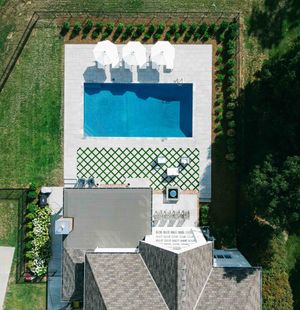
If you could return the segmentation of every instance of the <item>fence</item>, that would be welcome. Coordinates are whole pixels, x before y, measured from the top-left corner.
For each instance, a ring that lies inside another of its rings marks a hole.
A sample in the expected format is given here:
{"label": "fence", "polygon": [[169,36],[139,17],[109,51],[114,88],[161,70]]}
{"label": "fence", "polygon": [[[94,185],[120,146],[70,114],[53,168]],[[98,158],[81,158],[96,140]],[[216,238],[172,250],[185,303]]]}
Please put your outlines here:
{"label": "fence", "polygon": [[24,237],[24,218],[26,210],[26,205],[27,189],[0,189],[0,200],[14,200],[18,201],[18,217],[17,232],[16,255],[17,259],[16,266],[16,282],[19,283],[23,281],[24,277],[25,270],[24,259],[23,252],[24,254],[24,247],[23,243]]}
{"label": "fence", "polygon": [[[129,20],[133,23],[137,23],[141,20],[146,21],[150,23],[158,21],[171,22],[178,22],[182,21],[189,22],[212,22],[219,23],[224,20],[229,21],[235,20],[240,23],[240,13],[238,12],[180,12],[153,12],[149,11],[145,12],[126,12],[86,11],[72,11],[68,12],[62,11],[38,11],[33,13],[30,20],[27,25],[9,61],[0,78],[0,92],[3,90],[4,86],[10,75],[29,38],[31,33],[39,20],[47,20],[54,21],[55,19],[74,20],[79,18],[84,20],[93,17],[103,21],[106,20],[112,20],[116,21],[123,20]],[[240,53],[240,41],[238,37],[238,42],[237,53]],[[240,63],[238,60],[238,65],[240,68]],[[238,85],[240,88],[240,84],[238,81]]]}

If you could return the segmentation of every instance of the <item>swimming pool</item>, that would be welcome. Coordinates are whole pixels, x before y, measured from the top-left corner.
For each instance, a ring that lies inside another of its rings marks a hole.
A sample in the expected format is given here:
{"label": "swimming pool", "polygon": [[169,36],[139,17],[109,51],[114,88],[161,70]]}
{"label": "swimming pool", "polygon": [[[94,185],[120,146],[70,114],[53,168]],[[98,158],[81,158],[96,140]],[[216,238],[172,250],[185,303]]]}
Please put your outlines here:
{"label": "swimming pool", "polygon": [[103,83],[99,84],[93,83],[84,83],[84,133],[86,136],[101,137],[192,137],[192,84],[187,83],[181,84],[167,84],[163,83],[153,84],[141,84]]}

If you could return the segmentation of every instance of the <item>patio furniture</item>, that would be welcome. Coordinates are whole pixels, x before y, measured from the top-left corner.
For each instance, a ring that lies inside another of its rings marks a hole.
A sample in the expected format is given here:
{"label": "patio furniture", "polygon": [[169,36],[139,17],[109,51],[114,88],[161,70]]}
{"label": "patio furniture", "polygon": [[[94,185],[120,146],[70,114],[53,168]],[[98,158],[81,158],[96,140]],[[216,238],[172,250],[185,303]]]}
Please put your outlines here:
{"label": "patio furniture", "polygon": [[167,168],[167,176],[171,177],[175,177],[179,175],[179,169],[176,167],[170,167],[172,168]]}
{"label": "patio furniture", "polygon": [[179,188],[175,186],[167,186],[166,189],[166,200],[171,202],[175,202],[179,200]]}
{"label": "patio furniture", "polygon": [[83,178],[79,178],[77,182],[77,187],[80,188],[84,188],[86,183],[85,179]]}
{"label": "patio furniture", "polygon": [[157,158],[157,163],[158,165],[162,165],[166,163],[166,159],[163,155],[159,155]]}
{"label": "patio furniture", "polygon": [[190,159],[186,156],[182,156],[180,159],[180,163],[182,166],[186,166],[190,163]]}
{"label": "patio furniture", "polygon": [[87,184],[89,188],[92,188],[96,186],[95,181],[96,180],[92,177],[91,177],[87,180]]}

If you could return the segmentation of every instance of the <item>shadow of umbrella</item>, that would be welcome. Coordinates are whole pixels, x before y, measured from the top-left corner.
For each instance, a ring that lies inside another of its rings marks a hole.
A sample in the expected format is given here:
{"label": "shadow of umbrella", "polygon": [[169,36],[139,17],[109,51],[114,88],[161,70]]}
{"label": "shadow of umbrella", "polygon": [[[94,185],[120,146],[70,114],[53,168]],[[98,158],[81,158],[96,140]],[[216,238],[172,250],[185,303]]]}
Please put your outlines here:
{"label": "shadow of umbrella", "polygon": [[99,69],[96,65],[94,66],[87,67],[83,74],[84,80],[85,82],[96,83],[102,83],[105,81],[107,77],[104,69]]}

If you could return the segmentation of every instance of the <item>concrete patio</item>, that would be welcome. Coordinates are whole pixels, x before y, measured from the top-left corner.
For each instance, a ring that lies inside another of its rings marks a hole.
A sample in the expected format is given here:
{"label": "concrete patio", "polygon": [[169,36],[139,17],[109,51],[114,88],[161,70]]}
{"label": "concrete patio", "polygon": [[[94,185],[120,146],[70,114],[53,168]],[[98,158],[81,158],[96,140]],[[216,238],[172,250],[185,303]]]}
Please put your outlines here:
{"label": "concrete patio", "polygon": [[[77,152],[79,148],[102,148],[107,147],[134,148],[197,148],[200,153],[200,163],[199,167],[200,183],[199,189],[200,199],[207,200],[211,199],[211,123],[212,69],[212,45],[175,45],[175,61],[173,70],[155,70],[150,66],[145,69],[139,69],[133,73],[123,67],[112,69],[98,69],[94,60],[93,53],[94,44],[66,44],[65,49],[64,119],[64,179],[75,179],[77,174]],[[83,86],[84,82],[103,83],[129,83],[133,82],[144,83],[193,83],[193,138],[132,138],[88,137],[84,135],[83,124]],[[120,56],[123,45],[117,45]],[[148,56],[152,45],[146,45]]]}

